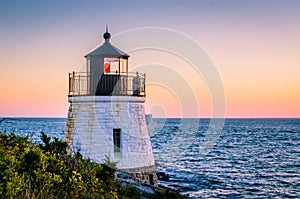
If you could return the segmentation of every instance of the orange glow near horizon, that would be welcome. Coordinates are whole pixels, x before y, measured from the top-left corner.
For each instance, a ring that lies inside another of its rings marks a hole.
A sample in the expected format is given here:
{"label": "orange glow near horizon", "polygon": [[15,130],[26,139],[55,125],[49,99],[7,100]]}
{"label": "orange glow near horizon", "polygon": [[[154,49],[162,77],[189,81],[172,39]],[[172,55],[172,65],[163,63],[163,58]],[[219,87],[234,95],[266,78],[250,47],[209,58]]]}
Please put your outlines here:
{"label": "orange glow near horizon", "polygon": [[[145,109],[146,113],[151,113],[153,117],[159,118],[160,117],[167,117],[180,118],[182,117],[182,113],[180,104],[178,100],[174,94],[162,87],[155,85],[150,85],[148,86],[147,87],[147,97],[145,105]],[[161,93],[158,96],[157,93]]]}
{"label": "orange glow near horizon", "polygon": [[[274,66],[273,71],[271,66],[251,68],[251,64],[258,64],[254,62],[249,63],[242,69],[233,65],[228,66],[227,70],[223,69],[219,71],[223,80],[227,103],[226,107],[227,111],[226,117],[299,117],[300,109],[300,91],[300,85],[297,74],[300,74],[300,69],[295,68],[293,72],[287,71],[283,69],[278,69],[279,66]],[[45,69],[23,69],[18,72],[12,69],[4,71],[1,67],[1,74],[4,74],[0,81],[0,117],[66,117],[69,104],[67,100],[68,78],[67,73],[78,69],[69,67],[63,71],[58,69],[46,71]],[[146,89],[147,95],[146,110],[149,114],[152,110],[154,117],[183,117],[180,103],[174,94],[164,91],[159,88],[149,85]],[[180,70],[182,77],[192,77],[189,82],[198,101],[200,117],[211,117],[211,101],[209,92],[206,87],[205,81],[192,76],[188,70]],[[152,52],[146,51],[148,58],[143,55],[145,53],[132,53],[129,67],[135,71],[135,63],[139,63],[139,59],[146,63],[154,60],[153,57],[158,57],[160,52]],[[167,66],[172,66],[186,68],[185,63],[163,52],[156,61],[162,63]],[[227,59],[227,64],[234,60]],[[147,79],[151,78],[147,75]]]}

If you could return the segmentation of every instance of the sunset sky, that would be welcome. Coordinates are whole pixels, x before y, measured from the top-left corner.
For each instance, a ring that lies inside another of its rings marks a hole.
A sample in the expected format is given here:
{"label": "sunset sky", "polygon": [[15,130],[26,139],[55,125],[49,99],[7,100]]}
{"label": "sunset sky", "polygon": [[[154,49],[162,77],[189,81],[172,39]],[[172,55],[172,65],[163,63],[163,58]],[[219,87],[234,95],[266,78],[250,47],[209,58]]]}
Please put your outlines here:
{"label": "sunset sky", "polygon": [[[156,1],[118,1],[74,0],[70,1],[62,0],[47,1],[39,0],[0,0],[0,117],[66,117],[69,104],[67,99],[68,89],[68,72],[81,70],[84,63],[84,56],[103,42],[102,36],[105,29],[105,24],[109,24],[109,30],[112,36],[130,29],[148,27],[157,27],[175,30],[191,38],[203,47],[215,65],[223,82],[226,98],[226,117],[300,117],[300,1],[294,0],[242,0]],[[180,104],[175,94],[149,84],[147,95],[147,112],[154,111],[154,116],[181,117]],[[198,107],[193,109],[200,112],[200,117],[210,117],[212,108],[209,89],[208,91],[204,80],[197,82],[192,82],[191,86],[198,101]],[[170,66],[177,59],[165,53],[148,52],[153,62],[157,63],[163,60]],[[142,53],[131,53],[131,65],[142,63],[147,57],[141,61],[146,52]],[[186,76],[194,71],[187,69]],[[190,113],[190,117],[194,117],[194,113]]]}

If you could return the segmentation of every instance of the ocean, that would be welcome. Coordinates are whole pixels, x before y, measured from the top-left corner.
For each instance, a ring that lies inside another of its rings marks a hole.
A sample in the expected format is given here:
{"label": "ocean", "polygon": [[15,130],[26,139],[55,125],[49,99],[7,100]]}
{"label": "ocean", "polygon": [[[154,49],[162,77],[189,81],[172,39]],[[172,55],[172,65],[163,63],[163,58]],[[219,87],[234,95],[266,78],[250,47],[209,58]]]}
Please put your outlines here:
{"label": "ocean", "polygon": [[[226,119],[222,131],[209,136],[210,119],[173,119],[153,119],[150,129],[154,157],[159,166],[157,170],[166,174],[170,178],[158,182],[163,185],[179,190],[190,195],[190,198],[300,198],[300,119]],[[40,142],[39,136],[41,131],[45,132],[48,136],[64,139],[65,118],[5,118],[4,120],[0,118],[0,131],[8,133],[14,132],[24,136],[28,135],[34,142]],[[213,141],[212,145],[206,145],[207,140]],[[204,150],[203,146],[210,146]]]}

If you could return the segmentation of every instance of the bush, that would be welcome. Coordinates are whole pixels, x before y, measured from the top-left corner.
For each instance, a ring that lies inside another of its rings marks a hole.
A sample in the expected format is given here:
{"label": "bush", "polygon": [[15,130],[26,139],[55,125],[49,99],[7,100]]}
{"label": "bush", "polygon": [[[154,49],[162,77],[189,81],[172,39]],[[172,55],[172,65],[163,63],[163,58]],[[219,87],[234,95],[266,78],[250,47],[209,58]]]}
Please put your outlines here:
{"label": "bush", "polygon": [[[85,158],[78,152],[72,155],[67,155],[67,144],[56,138],[52,141],[45,133],[41,133],[41,139],[44,144],[35,145],[26,137],[21,137],[14,134],[7,135],[0,132],[0,194],[1,198],[10,198],[35,199],[40,198],[44,199],[55,198],[65,198],[70,199],[83,198],[112,199],[116,198],[125,199],[136,199],[141,198],[141,193],[131,185],[127,186],[122,186],[120,182],[115,182],[114,177],[117,163],[111,162],[107,156],[105,163],[100,165]],[[183,196],[177,191],[166,190],[166,191],[159,190],[149,198],[154,199],[176,199],[187,198],[187,196]]]}
{"label": "bush", "polygon": [[13,134],[7,135],[0,132],[0,193],[2,198],[101,198],[105,199],[114,198],[140,198],[141,194],[136,189],[131,186],[125,187],[119,183],[114,181],[114,175],[115,169],[105,165],[101,165],[84,158],[78,153],[74,155],[67,155],[66,149],[67,147],[66,143],[55,138],[53,141],[42,132],[41,137],[43,144],[38,145],[34,145],[27,137],[23,138]]}

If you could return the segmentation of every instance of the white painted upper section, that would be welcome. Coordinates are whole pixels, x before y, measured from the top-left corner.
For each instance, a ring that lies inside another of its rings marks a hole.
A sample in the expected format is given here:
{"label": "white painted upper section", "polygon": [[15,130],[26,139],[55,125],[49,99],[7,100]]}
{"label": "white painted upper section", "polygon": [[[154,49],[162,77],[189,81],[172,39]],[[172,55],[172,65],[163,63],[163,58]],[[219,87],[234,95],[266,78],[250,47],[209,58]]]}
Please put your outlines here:
{"label": "white painted upper section", "polygon": [[72,97],[68,97],[68,101],[71,103],[87,103],[104,102],[121,102],[138,103],[144,103],[145,101],[145,97],[129,96],[75,96]]}
{"label": "white painted upper section", "polygon": [[[74,126],[73,132],[68,132],[73,136],[67,136],[72,138],[71,148],[75,151],[79,149],[81,153],[84,157],[89,157],[91,160],[102,163],[107,155],[113,161],[118,162],[117,167],[120,169],[129,169],[147,167],[155,165],[154,158],[152,153],[152,149],[150,137],[147,126],[144,106],[141,97],[115,96],[87,96],[83,98],[81,97],[70,97],[69,100],[78,102],[73,102],[69,114],[70,119],[73,120]],[[114,149],[113,132],[115,128],[121,128],[121,153],[115,153]],[[97,101],[95,104],[95,97]],[[139,102],[132,102],[136,100]],[[130,99],[131,101],[127,103]]]}

